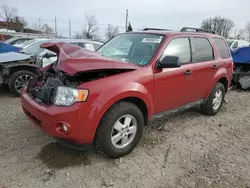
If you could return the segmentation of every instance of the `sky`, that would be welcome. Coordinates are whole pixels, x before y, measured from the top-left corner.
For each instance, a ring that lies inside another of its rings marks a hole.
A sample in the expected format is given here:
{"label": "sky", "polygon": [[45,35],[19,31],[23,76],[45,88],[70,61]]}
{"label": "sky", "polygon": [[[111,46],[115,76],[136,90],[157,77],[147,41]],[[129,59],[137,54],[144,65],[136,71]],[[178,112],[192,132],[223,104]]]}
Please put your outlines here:
{"label": "sky", "polygon": [[68,1],[64,0],[1,0],[0,4],[4,4],[16,7],[20,16],[25,18],[29,24],[29,26],[39,25],[39,17],[42,24],[47,23],[54,28],[54,22],[56,16],[57,20],[57,27],[58,33],[67,37],[69,36],[69,19],[71,19],[71,27],[72,35],[83,30],[85,25],[85,15],[94,15],[98,21],[99,35],[103,37],[108,24],[111,24],[119,27],[120,32],[125,32],[125,19],[126,9],[130,10],[128,19],[135,31],[145,27],[169,28],[168,29],[178,30],[185,26],[195,27],[199,27],[202,21],[203,20],[209,17],[220,16],[228,18],[234,21],[236,26],[233,30],[238,30],[245,27],[246,23],[250,20],[250,0],[72,0]]}

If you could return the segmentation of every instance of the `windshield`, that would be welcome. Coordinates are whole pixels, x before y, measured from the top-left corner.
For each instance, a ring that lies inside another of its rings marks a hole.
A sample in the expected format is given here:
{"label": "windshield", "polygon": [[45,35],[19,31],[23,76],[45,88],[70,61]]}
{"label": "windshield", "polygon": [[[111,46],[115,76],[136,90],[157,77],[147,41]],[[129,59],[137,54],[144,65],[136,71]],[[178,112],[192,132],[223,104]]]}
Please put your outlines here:
{"label": "windshield", "polygon": [[234,41],[228,40],[227,39],[227,43],[230,48],[231,46],[233,42]]}
{"label": "windshield", "polygon": [[33,40],[29,40],[22,43],[23,48],[24,47],[30,45],[30,44],[38,42],[38,40],[34,39]]}
{"label": "windshield", "polygon": [[39,41],[25,48],[23,48],[20,52],[31,55],[35,55],[40,53],[46,49],[40,47],[41,44],[47,42],[45,41]]}
{"label": "windshield", "polygon": [[5,43],[9,44],[17,39],[15,38],[11,38],[7,40],[6,39]]}
{"label": "windshield", "polygon": [[124,34],[118,35],[109,41],[97,50],[97,52],[101,53],[103,56],[120,59],[120,60],[127,61],[133,63],[137,65],[143,66],[149,63],[149,62],[152,58],[159,47],[163,40],[163,35],[153,34],[131,33],[128,33]]}

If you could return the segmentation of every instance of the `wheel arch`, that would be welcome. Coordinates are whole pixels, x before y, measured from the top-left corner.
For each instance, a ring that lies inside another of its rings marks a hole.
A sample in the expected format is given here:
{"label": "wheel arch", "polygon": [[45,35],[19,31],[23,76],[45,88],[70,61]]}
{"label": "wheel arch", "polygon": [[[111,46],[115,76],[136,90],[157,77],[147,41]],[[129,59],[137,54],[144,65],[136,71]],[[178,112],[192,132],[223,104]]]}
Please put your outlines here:
{"label": "wheel arch", "polygon": [[17,65],[19,66],[14,66],[8,67],[9,71],[9,77],[8,75],[9,79],[15,72],[23,70],[29,71],[35,74],[39,71],[39,68],[37,66],[33,65]]}
{"label": "wheel arch", "polygon": [[210,86],[207,91],[206,93],[206,97],[207,99],[210,94],[213,88],[215,87],[216,83],[220,82],[221,83],[224,85],[226,93],[229,87],[228,88],[228,84],[229,82],[227,74],[227,70],[223,68],[223,69],[218,70],[214,76]]}
{"label": "wheel arch", "polygon": [[110,108],[114,105],[120,102],[126,101],[124,102],[129,102],[135,105],[139,108],[143,115],[144,119],[144,124],[147,125],[148,125],[148,120],[149,118],[148,113],[148,109],[146,104],[145,101],[138,97],[128,97],[121,99],[116,102],[111,106],[110,107]]}
{"label": "wheel arch", "polygon": [[221,83],[223,84],[225,88],[225,92],[229,91],[228,90],[228,79],[226,77],[222,77],[219,79],[218,80],[216,83],[220,82]]}

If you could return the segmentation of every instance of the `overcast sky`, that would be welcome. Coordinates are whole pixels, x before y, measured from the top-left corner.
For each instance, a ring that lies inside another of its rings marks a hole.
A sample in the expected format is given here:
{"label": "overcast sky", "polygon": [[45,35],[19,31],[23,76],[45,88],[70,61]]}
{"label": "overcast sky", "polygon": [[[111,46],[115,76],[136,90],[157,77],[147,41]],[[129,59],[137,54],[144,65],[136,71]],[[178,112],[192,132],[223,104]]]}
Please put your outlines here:
{"label": "overcast sky", "polygon": [[68,20],[71,19],[72,23],[72,35],[84,29],[85,12],[89,15],[94,15],[98,21],[98,25],[100,29],[99,33],[103,33],[108,24],[119,26],[120,33],[125,30],[125,15],[126,9],[129,9],[129,20],[134,30],[144,27],[153,27],[175,29],[179,29],[184,26],[188,26],[199,27],[202,20],[217,15],[229,18],[234,21],[236,25],[235,29],[244,28],[247,22],[250,21],[250,0],[40,0],[1,0],[0,4],[5,4],[17,7],[19,16],[25,17],[30,25],[37,23],[40,17],[42,23],[48,23],[54,27],[53,19],[56,15],[58,22],[58,33],[68,36]]}

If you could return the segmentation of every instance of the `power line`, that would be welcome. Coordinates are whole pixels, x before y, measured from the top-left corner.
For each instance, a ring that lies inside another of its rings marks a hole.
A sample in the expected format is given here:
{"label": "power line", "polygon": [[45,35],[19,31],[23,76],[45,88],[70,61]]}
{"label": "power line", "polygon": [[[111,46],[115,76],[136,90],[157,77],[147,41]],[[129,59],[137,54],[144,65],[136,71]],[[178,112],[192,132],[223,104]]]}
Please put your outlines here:
{"label": "power line", "polygon": [[126,19],[125,28],[125,32],[127,32],[128,24],[128,9],[126,9]]}

